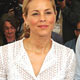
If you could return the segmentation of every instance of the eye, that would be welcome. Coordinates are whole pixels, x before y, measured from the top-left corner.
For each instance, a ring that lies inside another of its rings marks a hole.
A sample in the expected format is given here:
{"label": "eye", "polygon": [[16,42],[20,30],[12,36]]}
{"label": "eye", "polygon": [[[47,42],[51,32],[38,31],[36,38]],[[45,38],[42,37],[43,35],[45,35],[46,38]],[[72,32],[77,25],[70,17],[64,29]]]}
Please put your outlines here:
{"label": "eye", "polygon": [[31,15],[35,16],[39,15],[39,13],[34,13]]}
{"label": "eye", "polygon": [[11,28],[11,29],[15,29],[12,25]]}
{"label": "eye", "polygon": [[49,11],[44,14],[51,14],[53,13]]}

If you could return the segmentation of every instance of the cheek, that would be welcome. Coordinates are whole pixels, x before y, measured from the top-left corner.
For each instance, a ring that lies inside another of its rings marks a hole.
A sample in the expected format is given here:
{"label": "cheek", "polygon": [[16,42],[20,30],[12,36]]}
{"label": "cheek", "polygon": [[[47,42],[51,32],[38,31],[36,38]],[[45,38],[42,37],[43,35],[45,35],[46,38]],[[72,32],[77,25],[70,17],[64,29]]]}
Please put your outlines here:
{"label": "cheek", "polygon": [[6,30],[5,29],[4,34],[7,34],[9,32]]}
{"label": "cheek", "polygon": [[48,19],[50,20],[48,20],[50,24],[53,24],[54,26],[55,21],[55,17],[54,16],[50,18]]}
{"label": "cheek", "polygon": [[4,35],[7,36],[8,35],[8,31],[4,31]]}
{"label": "cheek", "polygon": [[29,20],[29,24],[32,25],[36,25],[38,23],[38,19],[34,18],[36,19],[32,18]]}
{"label": "cheek", "polygon": [[16,33],[16,29],[14,29],[13,32]]}

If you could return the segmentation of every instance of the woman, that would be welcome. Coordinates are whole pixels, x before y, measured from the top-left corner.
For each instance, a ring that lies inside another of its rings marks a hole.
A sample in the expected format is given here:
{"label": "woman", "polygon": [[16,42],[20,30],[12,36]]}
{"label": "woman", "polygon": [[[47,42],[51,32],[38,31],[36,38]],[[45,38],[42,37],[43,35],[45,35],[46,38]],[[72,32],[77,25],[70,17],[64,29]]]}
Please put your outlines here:
{"label": "woman", "polygon": [[23,5],[23,14],[24,22],[30,29],[30,36],[29,38],[25,38],[21,40],[11,44],[5,46],[0,48],[0,79],[3,80],[7,79],[8,80],[73,80],[74,73],[75,67],[75,56],[74,52],[70,49],[63,46],[57,43],[51,39],[51,33],[56,20],[56,12],[55,7],[54,0],[24,0]]}
{"label": "woman", "polygon": [[4,45],[10,43],[11,43],[17,40],[18,35],[17,34],[17,28],[19,27],[19,23],[15,16],[14,15],[5,13],[1,18],[0,26],[1,26],[0,30],[2,37],[2,41],[3,41],[2,45]]}

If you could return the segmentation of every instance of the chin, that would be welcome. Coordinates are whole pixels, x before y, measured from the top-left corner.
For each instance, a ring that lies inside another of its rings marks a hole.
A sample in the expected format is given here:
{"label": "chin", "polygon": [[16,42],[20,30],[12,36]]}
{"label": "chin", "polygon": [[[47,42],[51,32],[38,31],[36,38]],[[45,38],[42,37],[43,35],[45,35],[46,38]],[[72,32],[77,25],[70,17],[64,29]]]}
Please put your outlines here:
{"label": "chin", "polygon": [[42,37],[47,37],[51,35],[50,33],[40,33],[39,36]]}

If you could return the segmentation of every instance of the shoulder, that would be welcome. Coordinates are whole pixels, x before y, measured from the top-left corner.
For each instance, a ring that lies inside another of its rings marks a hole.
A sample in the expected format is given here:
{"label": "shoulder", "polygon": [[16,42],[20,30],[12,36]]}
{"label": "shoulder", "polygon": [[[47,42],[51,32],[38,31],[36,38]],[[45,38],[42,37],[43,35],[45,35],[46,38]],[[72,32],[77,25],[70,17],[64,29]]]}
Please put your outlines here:
{"label": "shoulder", "polygon": [[19,43],[23,40],[19,40],[17,41],[16,41],[12,43],[7,44],[0,47],[1,48],[5,48],[8,47],[6,48],[10,47],[10,48],[14,46],[15,45],[21,44]]}
{"label": "shoulder", "polygon": [[10,53],[10,55],[14,53],[15,50],[19,50],[21,47],[22,40],[20,40],[15,42],[2,46],[0,46],[0,54],[6,55],[5,54],[9,55]]}
{"label": "shoulder", "polygon": [[54,48],[56,53],[60,56],[66,57],[70,57],[75,56],[75,54],[73,50],[65,46],[54,41],[53,42]]}
{"label": "shoulder", "polygon": [[67,67],[70,65],[74,64],[75,66],[76,62],[76,58],[75,54],[73,50],[65,46],[58,43],[54,41],[53,40],[54,52],[54,53],[56,57],[56,59],[62,63],[62,65],[67,65]]}
{"label": "shoulder", "polygon": [[19,40],[19,41],[14,42],[0,47],[0,59],[5,65],[6,67],[8,63],[8,65],[11,65],[12,62],[20,58],[23,51],[22,52],[23,49],[22,44],[23,40]]}

